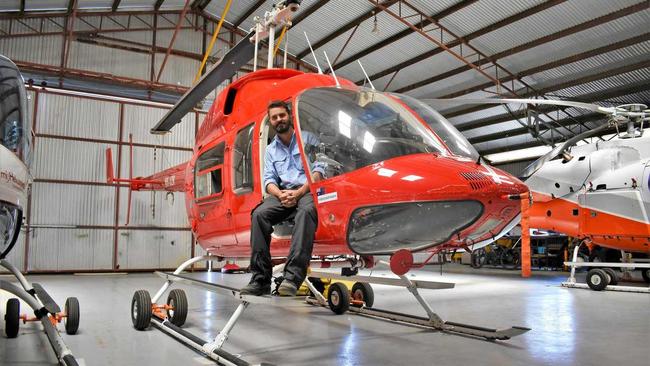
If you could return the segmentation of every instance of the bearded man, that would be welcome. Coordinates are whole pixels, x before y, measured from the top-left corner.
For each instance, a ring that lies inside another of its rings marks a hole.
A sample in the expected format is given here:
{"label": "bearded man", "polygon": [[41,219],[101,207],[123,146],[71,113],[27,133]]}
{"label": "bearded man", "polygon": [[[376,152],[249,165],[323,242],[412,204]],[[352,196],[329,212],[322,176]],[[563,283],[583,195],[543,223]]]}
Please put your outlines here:
{"label": "bearded man", "polygon": [[[268,195],[264,201],[253,210],[251,226],[251,253],[250,268],[252,275],[249,284],[240,290],[240,294],[258,296],[270,294],[272,270],[270,250],[271,234],[275,225],[293,216],[295,224],[292,234],[290,251],[284,268],[283,281],[278,288],[278,294],[282,296],[294,296],[297,290],[305,279],[312,252],[314,238],[317,226],[317,214],[303,165],[288,105],[282,101],[272,101],[267,108],[268,118],[277,135],[266,149],[264,163],[264,179],[263,186]],[[317,138],[313,134],[305,132],[303,136],[305,144],[318,146]],[[314,164],[313,171],[314,182],[322,179],[324,173],[322,168]]]}

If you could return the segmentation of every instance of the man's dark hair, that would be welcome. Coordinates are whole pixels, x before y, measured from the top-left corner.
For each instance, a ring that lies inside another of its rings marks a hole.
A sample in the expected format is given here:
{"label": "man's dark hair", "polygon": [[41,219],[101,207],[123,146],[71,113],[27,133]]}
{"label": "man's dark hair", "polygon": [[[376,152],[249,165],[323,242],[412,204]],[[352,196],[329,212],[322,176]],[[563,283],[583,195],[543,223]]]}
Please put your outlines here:
{"label": "man's dark hair", "polygon": [[267,108],[267,114],[270,118],[270,109],[275,108],[284,108],[289,114],[290,110],[288,103],[285,102],[280,100],[275,100],[270,102]]}

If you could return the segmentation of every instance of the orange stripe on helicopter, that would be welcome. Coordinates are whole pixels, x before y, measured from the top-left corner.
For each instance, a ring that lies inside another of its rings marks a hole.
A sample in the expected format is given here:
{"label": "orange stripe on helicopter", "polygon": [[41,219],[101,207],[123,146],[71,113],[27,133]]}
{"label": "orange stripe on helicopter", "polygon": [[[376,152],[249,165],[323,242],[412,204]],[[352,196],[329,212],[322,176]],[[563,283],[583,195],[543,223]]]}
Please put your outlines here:
{"label": "orange stripe on helicopter", "polygon": [[554,198],[534,191],[534,202],[530,212],[530,227],[556,231],[581,239],[590,239],[593,243],[609,248],[634,252],[650,253],[650,225],[645,223],[590,208],[583,207],[576,203],[560,198]]}

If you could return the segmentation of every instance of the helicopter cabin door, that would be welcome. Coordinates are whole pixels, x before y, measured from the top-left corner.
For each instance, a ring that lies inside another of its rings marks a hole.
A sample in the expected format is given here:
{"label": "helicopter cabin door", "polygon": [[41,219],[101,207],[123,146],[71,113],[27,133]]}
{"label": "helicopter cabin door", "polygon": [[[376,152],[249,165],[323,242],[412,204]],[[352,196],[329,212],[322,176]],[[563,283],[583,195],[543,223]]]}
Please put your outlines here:
{"label": "helicopter cabin door", "polygon": [[228,174],[225,168],[225,158],[230,148],[226,146],[226,142],[222,140],[215,144],[211,143],[202,148],[194,166],[194,202],[197,212],[198,227],[197,231],[198,239],[207,238],[218,247],[236,244],[232,221],[232,211],[230,207],[229,195],[224,193],[229,187],[227,178]]}
{"label": "helicopter cabin door", "polygon": [[250,229],[251,219],[250,212],[260,203],[260,196],[254,192],[253,167],[253,139],[255,127],[254,121],[237,131],[232,147],[231,155],[232,193],[231,207],[233,211],[234,228],[236,239],[239,243],[248,243],[250,239]]}

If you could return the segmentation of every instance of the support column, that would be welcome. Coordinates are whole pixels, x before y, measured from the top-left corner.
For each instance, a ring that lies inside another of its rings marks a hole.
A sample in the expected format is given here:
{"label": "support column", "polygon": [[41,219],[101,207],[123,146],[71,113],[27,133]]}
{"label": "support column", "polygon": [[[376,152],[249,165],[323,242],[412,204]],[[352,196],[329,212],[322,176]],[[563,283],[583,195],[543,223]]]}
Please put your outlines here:
{"label": "support column", "polygon": [[521,199],[521,265],[522,277],[527,278],[531,276],[531,258],[530,235],[529,219],[530,215],[529,210],[532,202],[532,197],[529,192],[520,195]]}

